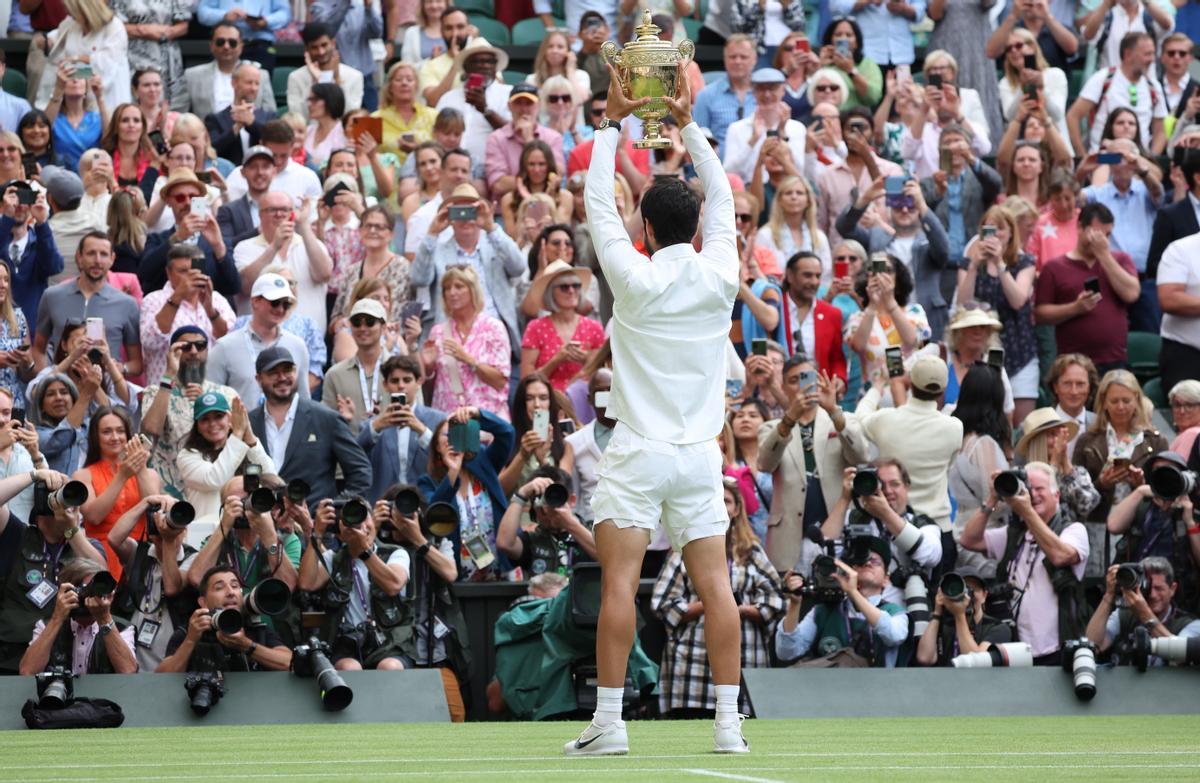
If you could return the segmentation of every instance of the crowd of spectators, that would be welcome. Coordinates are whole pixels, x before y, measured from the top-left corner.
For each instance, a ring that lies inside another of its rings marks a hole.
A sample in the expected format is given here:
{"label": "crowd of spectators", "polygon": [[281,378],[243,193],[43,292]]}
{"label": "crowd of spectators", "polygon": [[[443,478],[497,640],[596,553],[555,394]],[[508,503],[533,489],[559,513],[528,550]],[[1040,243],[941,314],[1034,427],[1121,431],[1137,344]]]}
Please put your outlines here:
{"label": "crowd of spectators", "polygon": [[[231,670],[288,669],[302,611],[323,611],[322,634],[339,669],[441,667],[456,719],[470,657],[461,609],[442,583],[564,577],[595,555],[590,501],[610,436],[612,290],[589,234],[582,189],[611,77],[599,48],[631,38],[643,12],[633,0],[534,1],[529,11],[546,26],[528,75],[509,71],[511,50],[480,33],[499,23],[440,0],[112,0],[23,0],[2,3],[0,66],[28,40],[24,74],[8,73],[0,110],[0,672],[36,673],[54,661],[77,672],[185,671],[205,648]],[[1166,492],[1161,477],[1200,470],[1200,113],[1194,6],[1154,0],[963,2],[956,0],[709,0],[648,3],[660,38],[720,46],[721,60],[686,66],[697,122],[733,185],[741,283],[723,359],[729,423],[722,436],[729,570],[742,620],[742,665],[929,666],[1013,640],[1028,644],[1035,664],[1058,665],[1065,641],[1088,637],[1104,657],[1126,661],[1132,631],[1200,636],[1200,527],[1194,487]],[[649,606],[666,627],[659,706],[679,716],[714,706],[704,661],[704,612],[680,558],[658,535],[642,573],[656,580]],[[666,120],[664,149],[636,149],[641,124],[625,121],[612,197],[633,240],[648,257],[638,198],[656,178],[697,179],[679,127]],[[245,608],[244,594],[271,578],[293,590],[291,611],[233,633],[215,630],[212,609]],[[436,502],[456,511],[457,527],[435,531],[420,518]],[[186,69],[180,39],[205,37],[212,56]],[[74,591],[106,571],[120,581],[115,596]],[[279,66],[277,45],[300,43],[303,65]],[[1142,563],[1140,585],[1117,584],[1117,564]],[[55,495],[72,480],[87,492],[80,506]],[[534,600],[549,600],[563,581],[540,579]],[[171,514],[185,500],[195,513],[185,530]],[[965,594],[939,588],[948,573],[964,577]],[[927,614],[910,600],[919,582],[929,594]],[[252,502],[255,487],[275,492],[270,508]],[[554,484],[568,488],[565,504],[545,499]]]}

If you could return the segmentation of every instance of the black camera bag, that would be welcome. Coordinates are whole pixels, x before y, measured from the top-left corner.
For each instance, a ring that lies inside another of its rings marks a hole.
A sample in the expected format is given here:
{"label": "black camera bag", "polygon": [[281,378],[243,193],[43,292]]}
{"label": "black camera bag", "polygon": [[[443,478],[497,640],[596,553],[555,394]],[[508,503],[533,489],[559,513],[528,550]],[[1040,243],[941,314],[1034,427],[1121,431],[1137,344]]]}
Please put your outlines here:
{"label": "black camera bag", "polygon": [[120,727],[124,720],[124,714],[120,706],[114,702],[104,699],[81,698],[74,698],[67,706],[59,709],[48,709],[39,707],[35,701],[31,699],[26,701],[21,711],[27,727],[31,729],[115,728]]}

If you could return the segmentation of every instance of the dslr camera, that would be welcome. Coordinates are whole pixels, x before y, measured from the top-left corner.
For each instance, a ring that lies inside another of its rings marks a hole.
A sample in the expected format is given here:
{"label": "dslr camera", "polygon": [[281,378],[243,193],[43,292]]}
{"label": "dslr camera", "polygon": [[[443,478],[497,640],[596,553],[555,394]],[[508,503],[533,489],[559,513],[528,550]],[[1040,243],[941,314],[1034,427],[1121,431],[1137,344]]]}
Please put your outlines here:
{"label": "dslr camera", "polygon": [[45,482],[37,480],[33,481],[33,493],[32,516],[53,516],[56,512],[81,506],[88,499],[88,491],[86,485],[78,481],[69,481],[57,490],[51,492]]}
{"label": "dslr camera", "polygon": [[1090,701],[1096,694],[1096,665],[1095,658],[1096,648],[1094,644],[1085,637],[1067,641],[1063,644],[1062,653],[1062,664],[1064,671],[1072,674],[1075,694],[1080,701]]}
{"label": "dslr camera", "polygon": [[[195,508],[186,501],[177,501],[172,507],[167,516],[167,526],[174,530],[185,530],[195,518]],[[154,515],[161,511],[161,505],[156,503],[149,503],[146,508],[145,515],[145,524],[147,535],[154,536],[157,532],[154,522]]]}
{"label": "dslr camera", "polygon": [[1139,672],[1145,672],[1149,664],[1149,656],[1156,656],[1172,664],[1193,666],[1200,663],[1200,638],[1190,638],[1177,636],[1165,637],[1152,637],[1146,627],[1138,626],[1133,630],[1132,661]]}
{"label": "dslr camera", "polygon": [[1144,595],[1149,592],[1149,584],[1140,562],[1132,562],[1119,565],[1115,575],[1115,583],[1119,590],[1138,590]]}
{"label": "dslr camera", "polygon": [[838,569],[834,558],[828,555],[819,555],[813,561],[810,577],[800,589],[799,594],[806,598],[810,598],[822,603],[836,604],[841,602],[846,595],[834,576]]}
{"label": "dslr camera", "polygon": [[370,512],[369,507],[362,500],[355,498],[334,500],[332,504],[336,515],[335,522],[339,529],[343,527],[357,528],[365,522]]}
{"label": "dslr camera", "polygon": [[1002,500],[1018,496],[1027,487],[1027,474],[1025,470],[1017,468],[1000,472],[993,481],[993,489]]}
{"label": "dslr camera", "polygon": [[223,673],[218,670],[208,672],[190,672],[185,679],[185,689],[188,695],[191,708],[196,715],[205,716],[211,708],[217,704],[226,692]]}
{"label": "dslr camera", "polygon": [[55,665],[35,675],[35,681],[39,707],[45,709],[60,709],[65,707],[74,699],[73,682],[74,676],[70,669],[59,665]]}
{"label": "dslr camera", "polygon": [[294,647],[292,661],[292,670],[297,676],[317,678],[320,696],[324,707],[327,711],[339,711],[348,707],[353,698],[353,693],[330,660],[331,651],[330,646],[313,635],[305,645]]}
{"label": "dslr camera", "polygon": [[1195,494],[1197,487],[1197,474],[1193,471],[1181,469],[1175,465],[1167,464],[1162,464],[1150,471],[1147,481],[1154,496],[1162,500],[1174,500],[1181,497]]}
{"label": "dslr camera", "polygon": [[95,574],[90,584],[74,587],[73,592],[79,598],[81,608],[85,599],[105,596],[113,593],[118,585],[115,579],[108,571],[102,571]]}
{"label": "dslr camera", "polygon": [[569,490],[562,484],[555,482],[546,487],[544,491],[532,499],[532,504],[533,508],[544,507],[551,509],[555,509],[563,507],[568,501],[570,494]]}
{"label": "dslr camera", "polygon": [[857,466],[855,475],[852,480],[852,496],[858,498],[876,494],[879,490],[880,484],[877,469],[872,465],[867,464]]}
{"label": "dslr camera", "polygon": [[[393,500],[393,509],[402,516],[419,515],[419,523],[424,535],[436,538],[445,538],[451,536],[460,524],[457,507],[444,502],[433,503],[421,514],[422,499],[420,493],[415,489],[408,487],[398,491]],[[390,520],[380,523],[381,530],[391,529]]]}
{"label": "dslr camera", "polygon": [[[277,504],[276,492],[268,487],[257,486],[249,493],[248,504],[251,510],[258,514],[269,514]],[[236,518],[233,525],[234,529],[249,529],[250,525],[247,517],[243,514]]]}

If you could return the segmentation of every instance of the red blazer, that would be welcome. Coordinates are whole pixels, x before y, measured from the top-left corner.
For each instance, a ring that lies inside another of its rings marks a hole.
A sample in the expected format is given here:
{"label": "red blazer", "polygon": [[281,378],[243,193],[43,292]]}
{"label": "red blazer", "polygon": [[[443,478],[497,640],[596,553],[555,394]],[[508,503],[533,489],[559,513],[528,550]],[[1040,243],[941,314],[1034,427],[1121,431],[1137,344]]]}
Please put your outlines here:
{"label": "red blazer", "polygon": [[[814,320],[814,338],[815,356],[811,357],[819,370],[823,371],[831,377],[840,377],[845,385],[847,381],[847,362],[843,347],[842,324],[842,315],[839,309],[821,299],[815,299]],[[794,331],[798,326],[791,323],[790,306],[785,298],[784,315],[789,354],[795,353],[797,349]]]}

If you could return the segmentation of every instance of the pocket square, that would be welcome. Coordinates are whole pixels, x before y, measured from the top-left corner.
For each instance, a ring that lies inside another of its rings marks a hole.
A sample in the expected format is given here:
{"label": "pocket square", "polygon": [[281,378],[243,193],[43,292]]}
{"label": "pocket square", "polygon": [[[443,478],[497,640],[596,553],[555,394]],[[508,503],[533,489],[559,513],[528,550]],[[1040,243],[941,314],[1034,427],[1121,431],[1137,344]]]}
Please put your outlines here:
{"label": "pocket square", "polygon": [[307,442],[312,443],[317,442],[317,437],[315,433],[310,433],[308,437]]}

